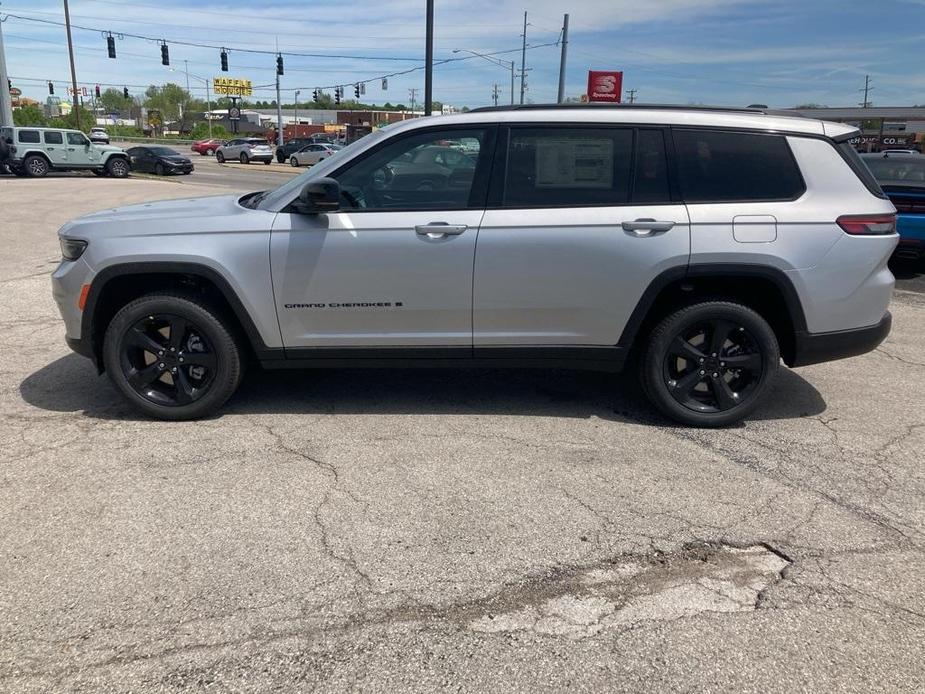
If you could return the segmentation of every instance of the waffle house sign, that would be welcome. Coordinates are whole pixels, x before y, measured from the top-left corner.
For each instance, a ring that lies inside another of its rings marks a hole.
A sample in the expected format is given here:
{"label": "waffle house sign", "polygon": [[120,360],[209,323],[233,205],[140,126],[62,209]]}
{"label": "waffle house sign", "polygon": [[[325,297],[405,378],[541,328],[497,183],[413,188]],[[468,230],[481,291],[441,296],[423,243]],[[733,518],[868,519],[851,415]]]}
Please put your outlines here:
{"label": "waffle house sign", "polygon": [[213,80],[214,93],[239,97],[252,95],[252,84],[251,80],[225,77],[215,77]]}

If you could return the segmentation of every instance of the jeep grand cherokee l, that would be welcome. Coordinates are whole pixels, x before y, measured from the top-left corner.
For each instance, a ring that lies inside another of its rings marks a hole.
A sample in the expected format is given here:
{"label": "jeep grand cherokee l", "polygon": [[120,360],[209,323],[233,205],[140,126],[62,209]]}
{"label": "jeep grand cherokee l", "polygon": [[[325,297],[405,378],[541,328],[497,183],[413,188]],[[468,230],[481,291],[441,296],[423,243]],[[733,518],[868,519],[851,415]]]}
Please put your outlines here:
{"label": "jeep grand cherokee l", "polygon": [[[169,201],[107,210],[72,221],[59,231],[64,259],[53,275],[53,288],[72,348],[92,359],[131,403],[154,418],[189,419],[216,411],[236,390],[246,361],[272,368],[441,365],[449,366],[558,367],[616,371],[631,363],[655,407],[676,421],[699,426],[722,426],[746,417],[770,390],[781,361],[796,367],[873,350],[890,330],[889,302],[894,282],[886,263],[897,243],[894,209],[847,141],[857,132],[843,125],[752,110],[578,106],[489,109],[393,124],[274,190],[251,194]],[[415,153],[451,141],[467,154],[454,165],[414,167]]]}

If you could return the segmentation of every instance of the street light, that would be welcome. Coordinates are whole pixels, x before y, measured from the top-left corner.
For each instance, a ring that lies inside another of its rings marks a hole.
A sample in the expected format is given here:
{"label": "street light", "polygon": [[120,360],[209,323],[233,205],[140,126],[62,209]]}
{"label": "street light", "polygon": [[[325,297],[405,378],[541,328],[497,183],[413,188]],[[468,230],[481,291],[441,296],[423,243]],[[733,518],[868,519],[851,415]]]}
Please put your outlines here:
{"label": "street light", "polygon": [[514,105],[514,74],[515,62],[503,60],[495,57],[467,49],[455,49],[451,52],[455,54],[462,52],[468,53],[478,57],[480,57],[502,67],[509,68],[510,72],[510,78],[511,82],[510,91],[511,105]]}
{"label": "street light", "polygon": [[298,106],[299,96],[301,92],[299,89],[294,92],[295,104],[295,119],[296,135],[298,138],[298,128],[299,124],[298,117]]}
{"label": "street light", "polygon": [[[212,139],[211,101],[209,85],[209,79],[190,73],[185,68],[181,71],[187,76],[187,91],[189,91],[188,81],[190,77],[199,80],[205,84],[207,97],[208,115],[207,120],[209,139]],[[168,70],[172,72],[176,72],[175,68],[169,67]],[[187,64],[185,60],[183,64]]]}

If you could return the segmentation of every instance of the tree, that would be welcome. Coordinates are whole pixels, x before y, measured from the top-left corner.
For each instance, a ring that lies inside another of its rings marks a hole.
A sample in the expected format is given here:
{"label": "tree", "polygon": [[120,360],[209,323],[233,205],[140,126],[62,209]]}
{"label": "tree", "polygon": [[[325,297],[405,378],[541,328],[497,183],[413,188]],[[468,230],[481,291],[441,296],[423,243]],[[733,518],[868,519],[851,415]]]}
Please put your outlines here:
{"label": "tree", "polygon": [[41,108],[35,105],[25,105],[13,111],[13,117],[14,125],[19,126],[30,126],[41,127],[46,125],[46,119]]}
{"label": "tree", "polygon": [[165,121],[174,121],[179,119],[181,107],[188,112],[191,101],[190,93],[175,83],[168,83],[161,87],[152,85],[147,88],[143,104],[146,108],[160,111]]}
{"label": "tree", "polygon": [[827,108],[827,106],[821,104],[815,103],[807,103],[805,104],[801,104],[795,107],[797,109],[818,109]]}
{"label": "tree", "polygon": [[[87,132],[96,125],[96,117],[92,112],[82,106],[77,109],[77,122],[76,129]],[[48,126],[56,128],[71,129],[75,129],[75,115],[73,110],[68,114],[48,120]]]}
{"label": "tree", "polygon": [[121,113],[130,110],[134,102],[131,97],[125,98],[121,89],[107,88],[101,95],[98,102],[107,113]]}
{"label": "tree", "polygon": [[[190,137],[195,140],[205,139],[209,137],[209,129],[208,124],[204,122],[200,122],[193,127],[190,133]],[[211,135],[213,138],[224,139],[231,139],[231,134],[223,126],[213,123]]]}

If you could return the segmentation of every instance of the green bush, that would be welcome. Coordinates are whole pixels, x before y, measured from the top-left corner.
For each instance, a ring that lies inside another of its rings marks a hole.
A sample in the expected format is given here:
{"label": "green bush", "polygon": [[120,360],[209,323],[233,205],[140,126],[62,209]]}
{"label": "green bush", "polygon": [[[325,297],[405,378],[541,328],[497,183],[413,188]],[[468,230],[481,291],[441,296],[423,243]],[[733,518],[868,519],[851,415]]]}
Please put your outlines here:
{"label": "green bush", "polygon": [[[189,137],[194,140],[200,140],[209,138],[209,128],[208,123],[203,122],[199,122],[191,130]],[[231,134],[222,125],[213,124],[211,137],[215,138],[224,139],[231,139]]]}
{"label": "green bush", "polygon": [[30,104],[19,108],[13,111],[13,117],[14,125],[22,127],[40,127],[45,126],[47,122],[43,112],[39,106]]}

